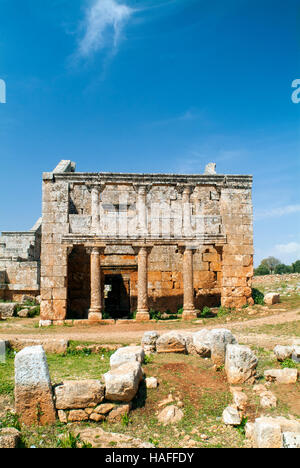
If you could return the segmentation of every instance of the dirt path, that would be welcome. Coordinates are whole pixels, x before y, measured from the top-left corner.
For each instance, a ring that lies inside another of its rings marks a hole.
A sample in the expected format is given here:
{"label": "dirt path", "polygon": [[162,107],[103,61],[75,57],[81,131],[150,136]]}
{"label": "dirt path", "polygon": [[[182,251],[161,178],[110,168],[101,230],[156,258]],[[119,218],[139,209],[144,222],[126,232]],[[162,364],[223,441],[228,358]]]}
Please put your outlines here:
{"label": "dirt path", "polygon": [[6,329],[4,327],[0,329],[0,335],[1,339],[20,338],[36,339],[41,338],[50,340],[56,338],[81,341],[104,343],[120,343],[125,344],[139,342],[144,332],[148,330],[157,330],[161,332],[166,332],[172,329],[183,329],[186,331],[196,331],[202,328],[218,328],[225,327],[235,332],[240,341],[244,343],[265,345],[271,348],[274,344],[286,343],[292,337],[276,337],[271,335],[255,334],[255,328],[265,325],[272,325],[296,321],[300,321],[300,310],[299,308],[292,311],[269,316],[233,322],[229,322],[207,325],[196,324],[191,327],[191,324],[178,322],[168,323],[134,323],[123,325],[106,325],[71,327],[57,327],[49,329],[31,329],[21,325],[22,324]]}

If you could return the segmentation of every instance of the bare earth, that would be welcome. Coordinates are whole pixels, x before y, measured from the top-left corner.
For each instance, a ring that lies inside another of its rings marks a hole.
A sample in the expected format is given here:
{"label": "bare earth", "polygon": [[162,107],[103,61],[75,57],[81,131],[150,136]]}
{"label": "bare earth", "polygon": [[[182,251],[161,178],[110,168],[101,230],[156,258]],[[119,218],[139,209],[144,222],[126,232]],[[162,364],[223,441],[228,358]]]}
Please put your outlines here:
{"label": "bare earth", "polygon": [[222,323],[207,325],[177,322],[159,323],[155,322],[145,323],[134,323],[119,325],[95,325],[67,327],[61,326],[49,329],[39,329],[29,328],[28,324],[33,322],[24,320],[22,323],[2,323],[0,330],[0,335],[2,339],[17,338],[31,338],[36,339],[40,337],[52,339],[58,338],[77,341],[81,341],[101,343],[116,343],[126,344],[139,342],[145,331],[150,330],[158,330],[161,332],[166,332],[171,329],[183,329],[187,331],[195,331],[204,328],[216,328],[225,327],[230,330],[234,331],[240,342],[264,347],[271,349],[277,344],[288,344],[296,337],[290,336],[274,336],[271,334],[256,334],[256,328],[265,325],[285,324],[289,322],[300,321],[300,307],[291,311],[273,315],[269,315],[259,318],[245,319],[228,323],[225,321]]}

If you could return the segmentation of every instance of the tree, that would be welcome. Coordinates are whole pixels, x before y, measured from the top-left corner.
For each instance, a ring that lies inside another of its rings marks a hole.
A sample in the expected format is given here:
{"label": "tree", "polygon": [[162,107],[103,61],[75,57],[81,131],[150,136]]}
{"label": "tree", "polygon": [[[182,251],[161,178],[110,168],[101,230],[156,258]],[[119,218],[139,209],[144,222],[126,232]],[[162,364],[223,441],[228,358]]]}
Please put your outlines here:
{"label": "tree", "polygon": [[293,269],[292,266],[287,265],[283,264],[277,264],[275,268],[275,274],[283,274],[292,273]]}
{"label": "tree", "polygon": [[271,273],[274,273],[275,267],[281,263],[282,262],[274,257],[271,256],[267,258],[262,260],[261,263],[261,265],[266,265],[269,269]]}
{"label": "tree", "polygon": [[269,275],[270,273],[270,272],[269,268],[265,265],[260,264],[259,267],[254,270],[254,275],[256,276]]}
{"label": "tree", "polygon": [[300,273],[300,260],[298,260],[292,264],[293,272],[296,273]]}

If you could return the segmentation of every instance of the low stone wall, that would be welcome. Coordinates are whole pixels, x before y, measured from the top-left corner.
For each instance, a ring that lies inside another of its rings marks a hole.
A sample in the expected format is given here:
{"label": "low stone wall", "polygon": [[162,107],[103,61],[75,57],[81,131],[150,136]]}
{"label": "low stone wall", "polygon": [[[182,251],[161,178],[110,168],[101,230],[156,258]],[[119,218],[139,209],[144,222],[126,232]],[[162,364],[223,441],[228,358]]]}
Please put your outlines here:
{"label": "low stone wall", "polygon": [[91,380],[65,381],[58,385],[52,386],[49,373],[45,351],[42,345],[28,346],[17,353],[15,360],[15,408],[21,422],[27,425],[38,424],[53,424],[57,416],[62,423],[80,422],[84,421],[99,422],[106,420],[114,421],[129,413],[131,409],[132,401],[136,395],[143,377],[142,364],[144,357],[143,347],[133,347],[119,348],[111,359],[111,370],[102,376],[100,380]]}

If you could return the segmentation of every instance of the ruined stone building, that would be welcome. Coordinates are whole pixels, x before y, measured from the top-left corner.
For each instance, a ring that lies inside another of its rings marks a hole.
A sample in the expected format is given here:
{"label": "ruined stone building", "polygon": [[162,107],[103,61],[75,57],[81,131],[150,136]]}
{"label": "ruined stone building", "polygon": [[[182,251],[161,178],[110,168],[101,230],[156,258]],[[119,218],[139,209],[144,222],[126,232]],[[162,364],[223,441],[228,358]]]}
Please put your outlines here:
{"label": "ruined stone building", "polygon": [[[62,161],[53,172],[43,174],[42,229],[40,261],[40,226],[29,233],[20,233],[20,243],[17,233],[4,233],[0,247],[6,256],[11,255],[10,261],[0,258],[0,270],[5,271],[1,287],[7,297],[12,297],[17,290],[37,293],[40,285],[42,319],[62,323],[66,318],[101,320],[104,312],[112,318],[124,318],[135,312],[137,320],[149,320],[149,309],[174,312],[183,307],[183,319],[196,318],[197,309],[222,305],[226,307],[237,308],[251,302],[251,283],[253,268],[252,177],[247,175],[217,175],[214,164],[208,165],[203,175],[100,173],[77,173],[72,161]],[[14,245],[18,241],[18,248],[10,247],[10,239]],[[27,269],[31,275],[27,277]]]}

